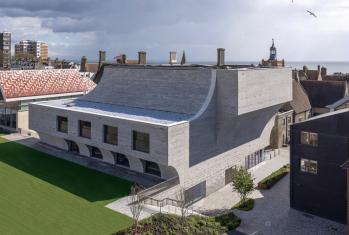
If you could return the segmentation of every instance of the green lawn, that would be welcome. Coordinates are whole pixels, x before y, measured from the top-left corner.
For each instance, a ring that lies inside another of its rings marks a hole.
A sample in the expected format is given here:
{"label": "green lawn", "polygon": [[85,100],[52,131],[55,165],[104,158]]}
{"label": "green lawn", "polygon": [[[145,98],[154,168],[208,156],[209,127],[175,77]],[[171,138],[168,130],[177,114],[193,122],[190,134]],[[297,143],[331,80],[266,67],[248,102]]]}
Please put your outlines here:
{"label": "green lawn", "polygon": [[123,196],[128,195],[131,183],[51,156],[13,142],[8,141],[0,137],[0,234],[25,234],[42,235],[89,234],[110,234],[131,225],[132,219],[104,207],[107,203]]}

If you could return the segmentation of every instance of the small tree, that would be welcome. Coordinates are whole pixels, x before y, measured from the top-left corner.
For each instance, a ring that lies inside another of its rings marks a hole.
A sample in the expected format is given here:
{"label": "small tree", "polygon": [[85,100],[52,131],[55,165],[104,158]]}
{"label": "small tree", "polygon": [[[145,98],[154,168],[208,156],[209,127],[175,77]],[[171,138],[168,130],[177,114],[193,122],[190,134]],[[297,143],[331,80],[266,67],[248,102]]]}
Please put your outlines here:
{"label": "small tree", "polygon": [[180,188],[176,196],[176,199],[179,203],[180,211],[182,219],[183,220],[185,220],[185,217],[188,215],[189,207],[190,204],[187,199],[186,201],[185,194],[185,189],[181,187]]}
{"label": "small tree", "polygon": [[132,215],[134,221],[135,235],[137,232],[138,224],[140,215],[144,208],[144,204],[142,200],[141,199],[139,192],[141,189],[135,185],[131,187],[131,190],[129,200],[129,205]]}
{"label": "small tree", "polygon": [[185,189],[182,187],[180,187],[180,188],[176,195],[177,205],[180,209],[181,219],[181,224],[182,234],[186,234],[185,227],[186,229],[186,217],[187,217],[189,213],[189,209],[190,201],[187,200],[185,196]]}
{"label": "small tree", "polygon": [[233,191],[235,191],[240,194],[240,198],[242,202],[246,202],[247,197],[254,189],[254,184],[253,179],[251,173],[247,171],[244,167],[240,167],[238,168],[233,168],[232,179],[232,183]]}

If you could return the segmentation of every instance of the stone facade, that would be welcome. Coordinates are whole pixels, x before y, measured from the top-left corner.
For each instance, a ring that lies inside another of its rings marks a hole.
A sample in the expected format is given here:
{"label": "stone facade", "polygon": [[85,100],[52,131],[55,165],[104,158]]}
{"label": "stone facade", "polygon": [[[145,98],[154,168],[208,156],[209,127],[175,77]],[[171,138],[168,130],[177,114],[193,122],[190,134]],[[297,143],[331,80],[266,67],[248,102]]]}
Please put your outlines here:
{"label": "stone facade", "polygon": [[[207,66],[134,66],[103,64],[103,74],[97,87],[88,94],[75,100],[41,102],[30,105],[30,127],[38,132],[42,141],[56,147],[68,150],[66,139],[78,143],[81,155],[92,156],[87,146],[94,146],[102,151],[104,161],[115,163],[111,153],[123,153],[130,160],[130,170],[144,172],[144,162],[149,161],[157,164],[164,180],[179,177],[180,187],[191,193],[193,200],[207,195],[226,185],[225,176],[227,170],[234,166],[245,165],[245,157],[251,153],[258,151],[269,145],[270,133],[274,123],[275,115],[282,104],[292,99],[292,75],[290,69],[282,68],[265,69],[261,68],[244,68],[236,69],[227,67]],[[133,130],[149,134],[149,154],[134,150],[132,136]],[[118,127],[118,145],[105,144],[103,140],[103,124]],[[91,138],[87,139],[79,136],[79,120],[91,121]],[[57,132],[57,116],[65,116],[68,120],[68,133]],[[171,190],[162,197],[171,196],[177,190]],[[45,115],[45,119],[39,118]]]}

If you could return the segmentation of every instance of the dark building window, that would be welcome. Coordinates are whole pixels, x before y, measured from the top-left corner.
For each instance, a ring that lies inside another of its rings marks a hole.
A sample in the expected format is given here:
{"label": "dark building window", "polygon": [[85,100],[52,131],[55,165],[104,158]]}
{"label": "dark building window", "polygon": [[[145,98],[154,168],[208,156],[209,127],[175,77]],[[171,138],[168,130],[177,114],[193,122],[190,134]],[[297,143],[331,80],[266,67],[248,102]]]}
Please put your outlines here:
{"label": "dark building window", "polygon": [[103,159],[103,156],[99,148],[93,146],[89,146],[90,154],[90,156],[94,158]]}
{"label": "dark building window", "polygon": [[57,129],[59,132],[68,133],[68,119],[67,117],[57,116]]}
{"label": "dark building window", "polygon": [[318,165],[317,161],[313,160],[312,160],[301,158],[300,167],[301,171],[304,172],[305,172],[313,174],[317,174],[317,171]]}
{"label": "dark building window", "polygon": [[145,161],[145,173],[151,174],[153,175],[160,176],[161,178],[161,174],[160,169],[158,165],[158,164],[155,163],[150,161]]}
{"label": "dark building window", "polygon": [[80,119],[79,124],[79,133],[81,137],[87,138],[91,138],[91,123],[86,121],[81,121]]}
{"label": "dark building window", "polygon": [[123,154],[119,153],[117,153],[113,152],[115,164],[117,165],[121,165],[126,167],[130,167],[128,158]]}
{"label": "dark building window", "polygon": [[147,153],[149,153],[149,134],[135,131],[133,131],[133,149],[139,151]]}
{"label": "dark building window", "polygon": [[118,129],[119,128],[115,127],[104,125],[104,142],[110,144],[117,145],[118,143]]}
{"label": "dark building window", "polygon": [[78,146],[74,141],[66,140],[68,147],[68,151],[71,152],[79,154],[79,148]]}
{"label": "dark building window", "polygon": [[318,146],[318,135],[317,133],[313,133],[309,132],[301,131],[301,144],[314,146]]}

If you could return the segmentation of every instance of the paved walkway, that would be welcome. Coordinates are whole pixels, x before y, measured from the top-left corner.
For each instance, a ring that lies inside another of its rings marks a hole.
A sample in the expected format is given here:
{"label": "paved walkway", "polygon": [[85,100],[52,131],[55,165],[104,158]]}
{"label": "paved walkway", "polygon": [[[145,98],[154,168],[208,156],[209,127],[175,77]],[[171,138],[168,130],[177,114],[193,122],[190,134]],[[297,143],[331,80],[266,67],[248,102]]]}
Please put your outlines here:
{"label": "paved walkway", "polygon": [[[202,213],[210,215],[218,214],[222,212],[230,209],[241,200],[239,196],[235,191],[234,193],[230,184],[223,188],[203,199],[195,203],[193,206]],[[255,184],[256,184],[270,174],[285,165],[289,163],[289,153],[288,149],[280,149],[280,155],[277,157],[270,160],[267,160],[251,170],[252,176],[253,174]],[[250,197],[255,198],[259,198],[263,196],[258,190],[255,190]]]}
{"label": "paved walkway", "polygon": [[45,153],[65,160],[70,161],[75,163],[86,167],[98,171],[120,178],[142,185],[146,187],[150,187],[164,181],[158,178],[132,171],[126,168],[116,166],[112,164],[104,162],[100,160],[70,153],[54,147],[41,143],[39,139],[30,136],[26,136],[15,133],[3,136],[2,137],[7,139],[29,147]]}
{"label": "paved walkway", "polygon": [[242,223],[237,230],[229,233],[233,235],[287,235],[342,235],[347,233],[347,226],[298,211],[290,208],[289,195],[289,175],[288,175],[275,185],[269,190],[264,190],[260,192],[261,197],[255,199],[255,206],[253,210],[248,212],[239,211],[234,209],[234,213],[242,219]]}

